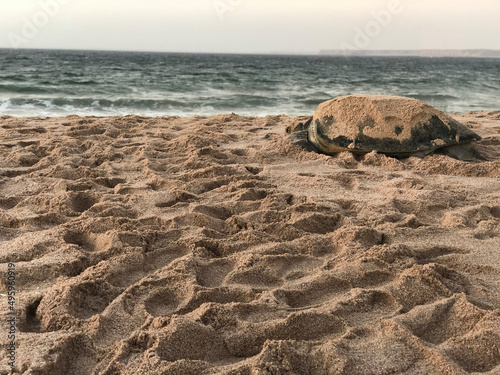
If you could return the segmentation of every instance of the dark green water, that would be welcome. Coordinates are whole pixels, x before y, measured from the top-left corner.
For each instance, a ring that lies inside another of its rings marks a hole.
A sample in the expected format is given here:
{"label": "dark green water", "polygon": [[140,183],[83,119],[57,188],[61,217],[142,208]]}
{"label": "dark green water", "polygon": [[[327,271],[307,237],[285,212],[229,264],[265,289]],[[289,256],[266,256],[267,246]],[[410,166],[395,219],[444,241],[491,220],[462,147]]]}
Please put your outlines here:
{"label": "dark green water", "polygon": [[0,114],[19,116],[57,116],[70,114],[89,115],[116,115],[135,114],[155,116],[164,115],[192,116],[234,112],[243,115],[296,114],[312,114],[319,103],[337,96],[362,93],[402,95],[421,99],[447,112],[465,112],[469,110],[500,109],[500,59],[360,57],[229,55],[64,51],[0,50]]}

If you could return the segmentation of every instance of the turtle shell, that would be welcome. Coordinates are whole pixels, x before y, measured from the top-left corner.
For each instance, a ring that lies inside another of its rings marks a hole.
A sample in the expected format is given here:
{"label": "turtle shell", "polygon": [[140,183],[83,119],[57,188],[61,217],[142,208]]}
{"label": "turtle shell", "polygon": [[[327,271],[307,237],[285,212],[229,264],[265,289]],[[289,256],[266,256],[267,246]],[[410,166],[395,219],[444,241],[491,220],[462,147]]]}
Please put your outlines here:
{"label": "turtle shell", "polygon": [[320,104],[309,127],[309,140],[320,151],[327,154],[331,154],[343,151],[349,151],[360,154],[375,151],[391,155],[407,155],[419,152],[429,152],[443,147],[473,142],[481,139],[481,137],[443,112],[420,100],[404,97],[380,95],[353,95],[336,98]]}

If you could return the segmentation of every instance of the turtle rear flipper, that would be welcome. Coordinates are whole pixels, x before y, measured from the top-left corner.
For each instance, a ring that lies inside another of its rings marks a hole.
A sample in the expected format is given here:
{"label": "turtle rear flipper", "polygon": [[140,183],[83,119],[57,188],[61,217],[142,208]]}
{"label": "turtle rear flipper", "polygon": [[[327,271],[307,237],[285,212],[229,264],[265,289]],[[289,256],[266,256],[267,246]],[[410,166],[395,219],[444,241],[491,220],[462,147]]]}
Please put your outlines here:
{"label": "turtle rear flipper", "polygon": [[436,154],[442,154],[462,161],[466,161],[485,160],[485,158],[476,150],[472,144],[460,144],[446,147],[436,150]]}

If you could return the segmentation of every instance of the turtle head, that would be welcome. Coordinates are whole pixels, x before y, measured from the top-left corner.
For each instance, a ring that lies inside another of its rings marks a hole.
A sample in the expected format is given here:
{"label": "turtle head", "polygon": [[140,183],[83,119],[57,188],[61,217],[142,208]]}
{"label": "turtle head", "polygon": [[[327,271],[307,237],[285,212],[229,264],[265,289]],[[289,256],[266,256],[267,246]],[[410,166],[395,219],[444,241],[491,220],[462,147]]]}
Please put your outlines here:
{"label": "turtle head", "polygon": [[305,121],[297,121],[290,125],[286,127],[286,134],[291,134],[296,132],[308,130],[309,126],[310,125],[312,121],[312,117]]}

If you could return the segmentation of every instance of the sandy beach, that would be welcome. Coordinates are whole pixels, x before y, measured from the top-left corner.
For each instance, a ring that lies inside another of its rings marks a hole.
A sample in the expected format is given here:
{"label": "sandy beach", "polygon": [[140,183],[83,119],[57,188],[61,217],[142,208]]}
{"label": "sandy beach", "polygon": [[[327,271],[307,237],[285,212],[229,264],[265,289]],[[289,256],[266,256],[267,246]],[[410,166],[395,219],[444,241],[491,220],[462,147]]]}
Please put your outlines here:
{"label": "sandy beach", "polygon": [[0,374],[10,374],[6,352],[8,344],[7,264],[16,265],[16,374],[44,375],[137,374],[224,374],[228,375],[333,374],[500,374],[500,111],[453,116],[483,137],[477,148],[485,160],[465,163],[440,154],[400,160],[375,153],[359,156],[344,152],[334,157],[308,152],[287,141],[284,128],[305,116],[244,117],[232,114],[209,117],[99,117],[19,118],[0,116],[0,294],[1,329]]}

